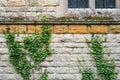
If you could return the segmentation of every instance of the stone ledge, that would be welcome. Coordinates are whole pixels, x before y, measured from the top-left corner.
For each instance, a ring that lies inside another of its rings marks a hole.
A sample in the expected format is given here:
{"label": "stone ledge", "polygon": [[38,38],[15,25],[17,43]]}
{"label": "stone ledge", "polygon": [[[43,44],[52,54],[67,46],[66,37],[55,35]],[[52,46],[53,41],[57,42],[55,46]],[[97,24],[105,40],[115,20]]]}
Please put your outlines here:
{"label": "stone ledge", "polygon": [[[91,24],[87,25],[89,24],[83,24],[85,25],[81,24],[77,25],[79,24],[67,24],[65,25],[61,24],[55,25],[57,24],[51,24],[52,26],[52,33],[59,34],[93,34],[91,33],[96,34],[110,34],[108,33],[116,34],[120,34],[120,25],[114,25],[116,24],[112,25],[105,25],[101,24],[100,26],[100,24],[94,25],[96,24]],[[10,28],[10,32],[13,33],[19,33],[28,34],[26,33],[30,34],[36,32],[34,31],[41,32],[41,28],[44,23],[41,22],[41,24],[8,24],[0,25],[0,33],[5,32],[6,32],[6,28],[8,27]],[[49,24],[48,22],[47,24]]]}
{"label": "stone ledge", "polygon": [[46,22],[38,21],[0,21],[0,24],[3,25],[35,25],[42,24],[46,23],[56,25],[73,25],[71,24],[76,25],[80,25],[78,24],[83,25],[120,25],[120,21],[50,21]]}

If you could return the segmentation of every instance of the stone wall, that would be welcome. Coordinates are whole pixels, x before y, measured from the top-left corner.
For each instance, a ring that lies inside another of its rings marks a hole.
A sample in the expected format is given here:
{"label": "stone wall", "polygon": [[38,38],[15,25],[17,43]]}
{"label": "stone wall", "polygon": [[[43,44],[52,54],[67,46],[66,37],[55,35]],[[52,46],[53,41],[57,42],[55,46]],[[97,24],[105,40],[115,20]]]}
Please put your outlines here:
{"label": "stone wall", "polygon": [[49,0],[2,0],[4,1],[0,0],[0,21],[9,21],[13,20],[22,21],[20,20],[24,21],[22,20],[26,21],[24,20],[31,21],[31,20],[34,21],[32,20],[37,21],[35,20],[39,21],[40,19],[40,15],[43,14],[47,14],[45,15],[49,14],[50,16],[57,15],[56,13],[56,9],[58,5],[59,7],[59,0],[51,0],[53,1]]}
{"label": "stone wall", "polygon": [[[96,33],[102,35],[107,38],[107,41],[103,44],[109,47],[110,50],[111,48],[111,57],[115,58],[116,70],[117,73],[118,71],[118,75],[116,80],[120,80],[120,25],[90,25],[92,26],[84,25],[52,25],[52,32],[53,32],[50,46],[54,49],[54,53],[49,57],[42,63],[39,65],[43,68],[41,69],[47,68],[49,75],[49,80],[81,80],[82,76],[80,72],[79,72],[77,59],[80,58],[81,60],[83,56],[84,57],[86,61],[88,67],[89,67],[96,72],[95,64],[93,60],[93,59],[89,53],[89,51],[86,42],[86,37],[90,42],[91,40],[91,33]],[[4,34],[2,34],[2,31],[6,29],[6,27],[10,27],[11,31],[9,32],[14,32],[14,30],[18,30],[21,33],[19,37],[16,37],[16,40],[20,41],[27,35],[29,35],[35,31],[33,30],[40,31],[41,25],[0,25],[0,66],[0,80],[23,80],[21,76],[15,72],[14,68],[13,67],[9,62],[9,57],[8,59],[9,54],[8,47],[6,44],[6,39],[4,38]],[[38,77],[37,74],[36,77]]]}
{"label": "stone wall", "polygon": [[[116,6],[118,6],[114,9],[98,9],[92,8],[92,6],[91,5],[89,9],[78,9],[74,8],[72,9],[70,8],[69,10],[68,5],[68,0],[0,0],[0,21],[40,21],[41,14],[42,15],[46,15],[53,19],[54,21],[59,20],[54,18],[56,18],[63,17],[59,19],[61,20],[73,20],[71,21],[78,20],[93,20],[91,21],[96,20],[94,21],[98,20],[101,21],[106,20],[104,21],[108,20],[110,21],[112,20],[116,21],[120,21],[120,9],[119,2],[120,4],[119,0],[116,1]],[[94,5],[95,0],[94,1],[90,0],[90,4]],[[64,19],[64,17],[68,17],[66,18]]]}

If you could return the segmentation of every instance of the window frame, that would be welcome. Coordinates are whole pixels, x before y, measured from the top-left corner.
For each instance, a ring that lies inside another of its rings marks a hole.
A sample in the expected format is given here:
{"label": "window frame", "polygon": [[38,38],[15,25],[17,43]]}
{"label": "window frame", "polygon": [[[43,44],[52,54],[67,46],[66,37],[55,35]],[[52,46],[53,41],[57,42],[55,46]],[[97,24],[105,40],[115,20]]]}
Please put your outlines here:
{"label": "window frame", "polygon": [[89,8],[68,8],[68,0],[59,0],[60,5],[59,3],[59,5],[56,9],[56,16],[59,17],[65,16],[65,14],[68,14],[72,12],[74,14],[76,14],[80,12],[87,12],[85,11],[91,12],[96,11],[107,12],[105,11],[109,12],[112,12],[114,14],[118,14],[119,13],[120,15],[120,0],[116,0],[116,8],[95,8],[95,0],[89,0]]}
{"label": "window frame", "polygon": [[[103,0],[103,3],[101,7],[98,7],[96,4],[97,0],[95,0],[95,9],[112,9],[116,8],[116,0],[114,0],[114,4],[113,2],[114,7],[110,7],[110,5],[108,8],[106,0]],[[100,1],[101,0],[99,0],[99,1]]]}
{"label": "window frame", "polygon": [[[89,8],[89,0],[87,0],[88,2],[87,7],[78,7],[78,4],[76,2],[76,7],[75,8],[85,8],[83,9]],[[74,9],[74,7],[69,7],[69,2],[68,4],[68,8],[73,8]],[[70,0],[68,0],[68,1],[69,1]],[[77,1],[78,3],[78,0]]]}

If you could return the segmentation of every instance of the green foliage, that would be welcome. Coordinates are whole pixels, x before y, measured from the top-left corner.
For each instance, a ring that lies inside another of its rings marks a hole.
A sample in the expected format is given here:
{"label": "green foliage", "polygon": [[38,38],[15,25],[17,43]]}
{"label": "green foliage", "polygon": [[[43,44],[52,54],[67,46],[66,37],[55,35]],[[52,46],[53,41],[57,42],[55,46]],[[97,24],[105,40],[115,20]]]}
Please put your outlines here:
{"label": "green foliage", "polygon": [[[79,70],[82,74],[82,79],[80,80],[95,80],[94,77],[92,69],[87,67],[87,63],[86,65],[85,60],[83,56],[82,58],[82,62],[79,60],[81,59],[78,59],[79,67],[78,65],[79,69]],[[84,63],[84,65],[81,64],[83,61]]]}
{"label": "green foliage", "polygon": [[115,71],[115,69],[114,60],[107,60],[104,58],[105,52],[104,51],[104,47],[102,43],[103,43],[103,42],[100,36],[96,35],[92,35],[92,37],[91,41],[92,39],[91,43],[87,42],[88,46],[91,50],[91,54],[92,54],[96,64],[97,70],[98,75],[100,76],[100,80],[116,80],[116,75],[117,75]]}
{"label": "green foliage", "polygon": [[[11,64],[12,64],[17,72],[18,73],[22,75],[20,76],[22,76],[24,80],[30,80],[30,76],[31,74],[30,70],[33,68],[34,68],[38,67],[40,63],[46,59],[46,56],[47,58],[50,54],[51,56],[52,51],[50,47],[49,47],[51,36],[51,26],[47,24],[45,24],[42,26],[41,33],[41,34],[36,32],[31,36],[27,36],[20,42],[24,44],[20,44],[16,41],[15,40],[15,36],[16,38],[15,34],[9,33],[10,29],[8,27],[7,29],[7,33],[4,35],[6,35],[7,43],[9,48],[10,54],[10,56],[9,56]],[[45,75],[46,77],[47,72],[46,74],[46,70],[43,75]],[[42,80],[47,80],[47,78],[46,78]],[[27,58],[27,57],[30,59],[29,61]],[[46,16],[45,19],[44,21],[46,21]]]}
{"label": "green foliage", "polygon": [[93,71],[89,68],[83,68],[81,72],[82,72],[82,80],[94,80],[94,78]]}
{"label": "green foliage", "polygon": [[46,69],[42,74],[40,78],[40,80],[48,80],[48,74]]}
{"label": "green foliage", "polygon": [[10,54],[10,56],[9,56],[11,64],[12,64],[17,72],[21,74],[21,75],[24,79],[25,80],[30,80],[30,79],[29,76],[30,78],[30,74],[31,64],[27,61],[26,57],[26,53],[20,49],[21,47],[21,45],[17,44],[19,43],[15,41],[15,34],[6,34],[7,43],[9,48]]}

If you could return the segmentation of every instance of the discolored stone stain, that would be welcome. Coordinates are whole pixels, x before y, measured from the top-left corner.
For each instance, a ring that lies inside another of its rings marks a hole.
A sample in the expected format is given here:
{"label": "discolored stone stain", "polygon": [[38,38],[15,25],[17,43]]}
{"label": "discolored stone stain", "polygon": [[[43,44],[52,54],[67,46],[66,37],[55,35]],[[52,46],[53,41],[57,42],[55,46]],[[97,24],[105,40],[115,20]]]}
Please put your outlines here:
{"label": "discolored stone stain", "polygon": [[8,0],[8,6],[21,6],[25,5],[25,0]]}

